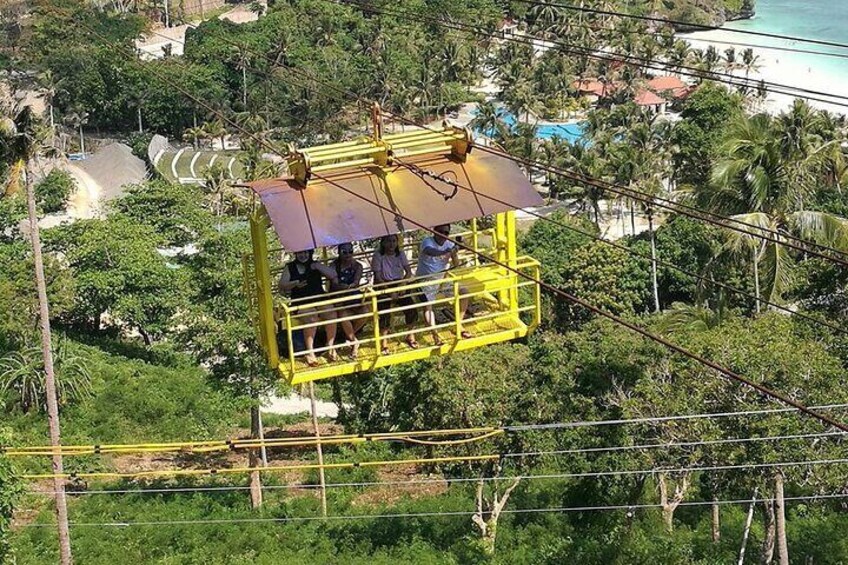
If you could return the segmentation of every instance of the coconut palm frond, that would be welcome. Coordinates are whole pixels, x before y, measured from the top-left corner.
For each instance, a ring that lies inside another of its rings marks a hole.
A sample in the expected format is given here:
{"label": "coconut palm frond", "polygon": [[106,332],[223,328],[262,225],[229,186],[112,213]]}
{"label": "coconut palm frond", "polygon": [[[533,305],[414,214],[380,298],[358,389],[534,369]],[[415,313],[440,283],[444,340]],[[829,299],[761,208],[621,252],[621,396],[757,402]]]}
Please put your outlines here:
{"label": "coconut palm frond", "polygon": [[803,210],[788,215],[787,219],[790,229],[804,239],[810,240],[820,244],[832,246],[842,250],[848,251],[848,220],[825,212]]}
{"label": "coconut palm frond", "polygon": [[746,252],[753,247],[761,244],[760,236],[765,235],[765,230],[769,230],[774,229],[773,220],[767,214],[759,212],[744,214],[739,214],[729,217],[733,220],[737,220],[741,224],[735,224],[743,231],[730,230],[726,230],[727,237],[725,248],[733,252]]}
{"label": "coconut palm frond", "polygon": [[780,304],[782,293],[792,285],[795,263],[785,246],[776,244],[765,245],[762,256],[763,271],[762,280],[762,294],[767,301]]}

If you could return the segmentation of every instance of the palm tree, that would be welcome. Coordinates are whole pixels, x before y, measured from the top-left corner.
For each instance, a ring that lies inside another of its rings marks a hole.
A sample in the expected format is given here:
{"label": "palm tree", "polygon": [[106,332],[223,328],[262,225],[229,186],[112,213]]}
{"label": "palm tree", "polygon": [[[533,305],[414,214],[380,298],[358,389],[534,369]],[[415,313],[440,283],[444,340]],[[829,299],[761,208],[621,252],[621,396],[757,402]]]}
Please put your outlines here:
{"label": "palm tree", "polygon": [[[45,390],[51,446],[56,449],[60,448],[61,440],[57,389],[54,366],[48,302],[34,190],[34,160],[43,147],[44,132],[31,107],[27,105],[11,119],[3,122],[3,137],[7,140],[3,144],[3,157],[14,163],[23,163],[30,230],[39,306],[39,315],[41,331],[43,368],[45,376]],[[60,548],[60,560],[63,565],[70,565],[72,561],[67,509],[63,480],[55,477],[54,482],[56,507]],[[53,459],[53,472],[59,477],[63,472],[63,462],[61,454],[54,454]]]}
{"label": "palm tree", "polygon": [[69,127],[78,131],[80,138],[80,151],[84,158],[85,156],[85,144],[83,126],[88,123],[89,114],[87,112],[80,110],[76,110],[65,116],[64,120]]}
{"label": "palm tree", "polygon": [[[34,409],[39,411],[47,409],[43,358],[38,347],[29,347],[9,354],[0,360],[0,391],[11,393],[15,396],[22,412],[27,413]],[[91,376],[85,360],[72,352],[64,341],[60,340],[55,351],[56,384],[59,404],[62,405],[91,396]]]}
{"label": "palm tree", "polygon": [[747,47],[742,53],[742,67],[744,70],[746,79],[748,79],[751,73],[756,72],[760,67],[760,57],[754,53],[753,49]]}
{"label": "palm tree", "polygon": [[221,120],[214,120],[204,124],[202,127],[207,137],[211,139],[219,138],[221,142],[221,149],[225,151],[225,139],[228,131]]}
{"label": "palm tree", "polygon": [[504,110],[500,109],[491,101],[484,101],[478,105],[475,115],[469,125],[472,129],[498,141],[504,138],[504,134],[508,127],[503,119],[504,115]]}
{"label": "palm tree", "polygon": [[55,145],[55,135],[56,131],[55,124],[55,115],[54,102],[56,95],[63,91],[62,87],[65,81],[64,78],[57,78],[49,69],[40,76],[40,82],[43,89],[44,100],[48,107],[51,135],[51,145]]}
{"label": "palm tree", "polygon": [[249,68],[251,59],[252,53],[248,48],[242,45],[239,45],[232,48],[230,59],[235,65],[236,69],[240,71],[242,76],[242,104],[245,110],[247,109],[247,101],[248,97],[247,86],[247,69]]}
{"label": "palm tree", "polygon": [[[720,150],[720,157],[714,168],[710,185],[697,194],[700,202],[712,210],[757,227],[746,229],[755,235],[738,234],[728,235],[728,249],[749,249],[753,263],[756,286],[765,287],[766,301],[777,302],[790,281],[793,259],[785,246],[779,243],[789,236],[796,236],[822,244],[848,250],[848,220],[829,213],[807,209],[806,205],[835,160],[842,162],[841,152],[832,151],[838,141],[825,141],[813,134],[814,114],[802,105],[775,119],[766,114],[737,117],[730,126],[728,135]],[[773,232],[771,236],[777,242],[752,243],[758,231]],[[760,279],[759,262],[765,265],[765,285]]]}
{"label": "palm tree", "polygon": [[187,128],[183,134],[183,140],[188,143],[191,143],[196,150],[199,149],[203,140],[208,139],[208,135],[205,129],[201,126],[194,126],[196,127]]}

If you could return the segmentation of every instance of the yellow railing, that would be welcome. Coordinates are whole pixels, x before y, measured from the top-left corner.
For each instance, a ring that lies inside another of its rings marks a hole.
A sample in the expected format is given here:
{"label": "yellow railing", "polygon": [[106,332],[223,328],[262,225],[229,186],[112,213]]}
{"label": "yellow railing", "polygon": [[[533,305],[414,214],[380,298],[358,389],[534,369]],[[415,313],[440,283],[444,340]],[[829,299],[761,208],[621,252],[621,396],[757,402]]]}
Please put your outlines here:
{"label": "yellow railing", "polygon": [[[295,351],[294,333],[306,329],[361,320],[371,324],[371,329],[356,338],[370,352],[351,362],[366,368],[377,366],[383,357],[394,357],[393,363],[422,357],[421,352],[402,347],[400,351],[382,352],[381,342],[421,336],[419,347],[425,350],[452,351],[461,342],[467,342],[466,348],[508,339],[494,339],[493,335],[499,332],[512,335],[518,330],[524,335],[540,322],[539,263],[530,257],[520,257],[514,268],[529,277],[525,278],[493,264],[464,267],[445,272],[441,278],[419,277],[397,282],[372,285],[356,289],[322,295],[319,300],[307,298],[296,300],[278,299],[274,309],[274,318],[278,323],[279,331],[285,334],[286,352],[280,359],[281,369],[292,378],[299,373],[322,372],[321,378],[329,376],[326,364],[315,370],[299,360],[310,353],[305,350]],[[428,305],[437,310],[451,308],[453,320],[428,326],[420,315],[416,323],[396,331],[382,327],[380,318],[386,315],[402,314],[410,310],[422,312]],[[461,316],[461,301],[466,299],[471,301],[478,313],[464,322]],[[413,304],[397,306],[388,301],[392,295],[411,295],[417,297]],[[339,331],[339,338],[334,346],[315,347],[312,353],[319,355],[339,346],[345,335]],[[441,292],[432,300],[426,300],[423,289],[439,284]],[[429,342],[429,336],[434,330],[445,338],[442,345]],[[474,337],[464,341],[462,334],[465,326],[474,326]],[[332,319],[310,321],[318,312]],[[507,319],[511,325],[484,324]],[[527,286],[535,289],[530,293],[520,293]]]}

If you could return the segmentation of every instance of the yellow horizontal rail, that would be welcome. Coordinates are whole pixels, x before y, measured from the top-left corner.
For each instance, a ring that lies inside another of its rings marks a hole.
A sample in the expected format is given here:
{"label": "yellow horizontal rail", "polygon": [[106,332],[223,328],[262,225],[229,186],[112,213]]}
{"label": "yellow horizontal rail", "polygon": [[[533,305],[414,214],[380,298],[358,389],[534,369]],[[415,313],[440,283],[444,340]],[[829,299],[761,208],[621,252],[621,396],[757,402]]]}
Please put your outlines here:
{"label": "yellow horizontal rail", "polygon": [[422,430],[405,432],[392,432],[365,434],[345,434],[325,436],[311,436],[303,438],[244,439],[172,442],[158,443],[68,445],[61,446],[57,449],[51,446],[7,447],[2,450],[5,455],[11,457],[48,456],[58,455],[69,456],[99,454],[166,453],[172,452],[191,453],[206,453],[216,451],[281,447],[285,448],[306,447],[318,444],[322,445],[393,441],[408,442],[415,438],[476,434],[483,434],[468,438],[434,441],[433,445],[442,445],[446,446],[481,441],[503,433],[503,428],[487,427],[478,428]]}

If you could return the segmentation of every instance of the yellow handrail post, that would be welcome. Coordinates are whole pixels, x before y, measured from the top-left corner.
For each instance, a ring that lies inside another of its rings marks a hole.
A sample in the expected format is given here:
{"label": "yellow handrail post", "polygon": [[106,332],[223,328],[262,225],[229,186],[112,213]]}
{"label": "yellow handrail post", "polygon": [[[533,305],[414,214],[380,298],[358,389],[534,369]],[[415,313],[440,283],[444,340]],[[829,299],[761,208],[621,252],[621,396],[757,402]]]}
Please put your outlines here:
{"label": "yellow handrail post", "polygon": [[[373,319],[372,318],[375,344],[375,359],[378,359],[381,355],[382,350],[380,338],[380,330],[379,313],[377,297],[377,293],[372,289],[370,292],[372,311]],[[391,327],[391,316],[390,314],[389,327]]]}
{"label": "yellow handrail post", "polygon": [[474,251],[473,262],[474,266],[479,266],[480,263],[478,254],[479,250],[479,244],[478,223],[476,218],[471,219],[472,235],[472,247]]}
{"label": "yellow handrail post", "polygon": [[455,327],[455,339],[458,344],[461,337],[462,327],[462,322],[460,310],[460,285],[458,280],[455,280],[453,284],[454,296],[454,305]]}
{"label": "yellow handrail post", "polygon": [[292,376],[294,376],[296,368],[295,365],[295,353],[293,344],[292,323],[292,316],[289,308],[284,306],[286,330],[287,337],[288,355]]}
{"label": "yellow handrail post", "polygon": [[533,285],[534,291],[535,308],[534,311],[534,320],[530,329],[538,327],[541,321],[542,312],[541,311],[541,287],[539,283],[541,274],[540,267],[537,265],[534,266],[533,276],[537,283]]}
{"label": "yellow handrail post", "polygon": [[250,229],[254,260],[254,271],[256,286],[257,309],[261,340],[269,366],[273,368],[277,367],[279,363],[279,354],[276,339],[276,325],[273,313],[273,300],[269,261],[267,236],[268,218],[263,208],[251,215],[250,222]]}

